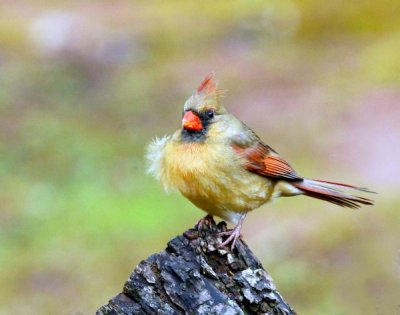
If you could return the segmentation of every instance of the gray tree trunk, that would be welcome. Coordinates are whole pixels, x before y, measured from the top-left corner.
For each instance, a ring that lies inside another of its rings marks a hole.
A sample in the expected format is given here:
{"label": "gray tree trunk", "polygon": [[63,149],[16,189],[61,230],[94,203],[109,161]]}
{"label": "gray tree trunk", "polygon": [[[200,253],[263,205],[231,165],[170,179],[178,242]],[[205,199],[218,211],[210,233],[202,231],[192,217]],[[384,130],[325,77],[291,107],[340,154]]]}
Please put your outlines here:
{"label": "gray tree trunk", "polygon": [[236,247],[233,252],[226,248],[218,248],[222,238],[216,234],[226,230],[226,225],[223,221],[217,225],[213,222],[209,225],[203,225],[200,231],[196,229],[191,229],[171,240],[164,251],[152,255],[137,266],[123,287],[123,291],[98,310],[96,315],[137,314],[162,314],[166,315],[191,314],[225,314],[229,315],[240,314],[296,314],[294,310],[286,303],[276,288],[270,276],[263,268],[260,262],[242,240],[238,240]]}

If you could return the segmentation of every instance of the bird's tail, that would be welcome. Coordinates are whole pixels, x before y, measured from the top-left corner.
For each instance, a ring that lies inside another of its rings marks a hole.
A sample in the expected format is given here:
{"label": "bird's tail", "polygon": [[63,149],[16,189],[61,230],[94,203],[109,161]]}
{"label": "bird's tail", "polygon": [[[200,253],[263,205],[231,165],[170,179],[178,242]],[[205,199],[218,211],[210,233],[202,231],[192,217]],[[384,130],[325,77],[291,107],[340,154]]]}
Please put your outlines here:
{"label": "bird's tail", "polygon": [[307,196],[327,201],[343,207],[346,207],[355,209],[361,207],[361,205],[373,205],[373,200],[372,200],[354,195],[350,192],[359,191],[363,192],[374,193],[367,189],[345,184],[319,180],[305,179],[300,182],[292,182],[291,184],[303,192]]}

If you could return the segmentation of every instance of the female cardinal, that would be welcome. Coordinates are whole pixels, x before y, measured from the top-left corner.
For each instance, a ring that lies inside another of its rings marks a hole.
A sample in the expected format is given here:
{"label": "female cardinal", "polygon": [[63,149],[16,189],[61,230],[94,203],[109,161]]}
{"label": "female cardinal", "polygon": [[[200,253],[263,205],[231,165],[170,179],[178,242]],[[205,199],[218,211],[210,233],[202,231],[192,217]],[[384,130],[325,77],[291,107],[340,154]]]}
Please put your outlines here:
{"label": "female cardinal", "polygon": [[373,205],[371,200],[338,190],[368,191],[367,189],[339,183],[308,179],[301,176],[274,150],[262,142],[255,132],[227,111],[218,101],[222,91],[217,89],[214,74],[210,74],[203,81],[192,96],[184,104],[182,127],[171,136],[167,136],[160,139],[156,138],[148,147],[147,157],[150,165],[149,170],[163,185],[166,190],[177,189],[196,206],[209,214],[199,221],[200,225],[214,216],[236,223],[235,229],[223,233],[229,236],[220,246],[224,246],[230,243],[233,250],[245,217],[248,212],[278,197],[285,196],[305,195],[327,201],[343,207],[358,208],[360,204]]}

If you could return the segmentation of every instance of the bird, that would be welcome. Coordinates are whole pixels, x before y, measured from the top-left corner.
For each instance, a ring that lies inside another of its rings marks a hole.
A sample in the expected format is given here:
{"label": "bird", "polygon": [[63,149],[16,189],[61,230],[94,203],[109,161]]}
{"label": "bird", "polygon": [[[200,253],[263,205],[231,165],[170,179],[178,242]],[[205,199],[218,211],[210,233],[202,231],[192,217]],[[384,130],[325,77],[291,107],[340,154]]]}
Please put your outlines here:
{"label": "bird", "polygon": [[182,126],[171,135],[153,139],[147,148],[148,172],[161,182],[166,191],[177,190],[197,207],[205,211],[207,215],[198,222],[197,226],[210,222],[215,216],[235,224],[235,228],[221,233],[226,239],[218,246],[222,247],[230,245],[233,250],[240,235],[242,226],[247,213],[279,197],[285,197],[303,195],[323,200],[347,208],[358,208],[362,205],[373,205],[373,200],[355,195],[355,192],[373,192],[368,189],[330,181],[309,179],[299,175],[288,162],[273,149],[262,141],[254,131],[225,109],[219,100],[226,91],[218,88],[215,73],[211,72],[201,83],[183,105]]}

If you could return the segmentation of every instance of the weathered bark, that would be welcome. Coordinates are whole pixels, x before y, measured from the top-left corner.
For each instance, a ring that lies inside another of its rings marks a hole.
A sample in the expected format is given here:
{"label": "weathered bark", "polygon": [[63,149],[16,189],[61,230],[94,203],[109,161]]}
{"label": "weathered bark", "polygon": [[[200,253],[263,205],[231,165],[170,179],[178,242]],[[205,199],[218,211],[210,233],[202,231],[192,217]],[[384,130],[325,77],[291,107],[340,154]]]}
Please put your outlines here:
{"label": "weathered bark", "polygon": [[127,314],[230,314],[296,314],[284,300],[276,289],[272,280],[259,261],[242,240],[238,240],[236,247],[232,253],[229,248],[218,248],[222,238],[216,234],[226,230],[225,222],[217,224],[203,225],[200,231],[193,229],[188,230],[181,236],[176,237],[169,242],[166,250],[151,256],[137,266],[125,284],[122,293],[111,299],[108,304],[103,306],[97,311],[96,315]]}

